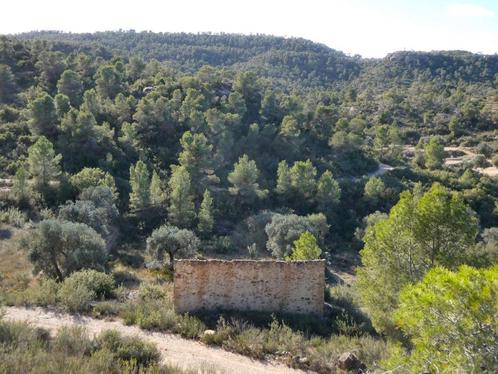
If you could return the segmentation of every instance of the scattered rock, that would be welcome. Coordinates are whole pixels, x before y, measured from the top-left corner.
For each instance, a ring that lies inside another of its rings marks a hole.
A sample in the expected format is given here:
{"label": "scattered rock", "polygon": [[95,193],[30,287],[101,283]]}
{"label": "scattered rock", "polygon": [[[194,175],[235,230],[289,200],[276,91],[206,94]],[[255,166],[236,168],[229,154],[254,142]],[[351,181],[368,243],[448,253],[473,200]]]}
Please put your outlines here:
{"label": "scattered rock", "polygon": [[216,331],[208,329],[203,332],[203,336],[212,336],[216,334]]}
{"label": "scattered rock", "polygon": [[337,364],[338,368],[346,372],[359,373],[363,373],[366,367],[358,358],[354,353],[350,352],[344,352],[339,358]]}

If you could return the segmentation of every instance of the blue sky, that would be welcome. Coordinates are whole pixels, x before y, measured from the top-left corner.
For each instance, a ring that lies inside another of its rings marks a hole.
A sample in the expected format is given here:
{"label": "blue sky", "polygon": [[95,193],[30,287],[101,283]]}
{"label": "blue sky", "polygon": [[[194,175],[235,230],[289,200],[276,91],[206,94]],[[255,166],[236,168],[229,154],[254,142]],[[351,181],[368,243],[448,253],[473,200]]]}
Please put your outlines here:
{"label": "blue sky", "polygon": [[401,50],[439,50],[458,49],[491,54],[498,53],[498,0],[465,1],[427,0],[278,0],[173,0],[90,0],[80,1],[58,0],[8,0],[1,4],[0,23],[0,33],[15,33],[34,30],[57,30],[77,32],[85,32],[126,29],[172,32],[218,32],[261,33],[283,36],[304,37],[350,54],[359,54],[366,57],[381,57],[390,52]]}

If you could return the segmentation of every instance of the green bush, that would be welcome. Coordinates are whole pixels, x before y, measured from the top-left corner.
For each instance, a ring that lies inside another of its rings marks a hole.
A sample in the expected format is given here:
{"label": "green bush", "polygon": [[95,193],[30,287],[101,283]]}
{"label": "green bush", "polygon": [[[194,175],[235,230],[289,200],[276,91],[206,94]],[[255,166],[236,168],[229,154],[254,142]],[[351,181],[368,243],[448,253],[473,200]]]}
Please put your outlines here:
{"label": "green bush", "polygon": [[149,284],[145,284],[140,286],[138,293],[138,299],[141,301],[145,301],[143,302],[154,300],[162,300],[166,299],[166,293],[163,287],[156,285]]}
{"label": "green bush", "polygon": [[190,314],[186,314],[181,317],[177,328],[177,332],[179,332],[181,336],[192,339],[199,338],[206,329],[205,324],[198,318],[194,316],[188,315]]}
{"label": "green bush", "polygon": [[24,290],[20,296],[20,300],[18,300],[18,304],[27,305],[45,306],[56,305],[57,301],[57,295],[60,285],[54,280],[50,278],[41,278],[39,282],[35,285]]}
{"label": "green bush", "polygon": [[89,338],[87,334],[85,329],[81,327],[63,327],[58,333],[54,339],[52,345],[52,349],[53,351],[62,353],[66,355],[74,355],[78,356],[89,355],[94,348],[92,342]]}
{"label": "green bush", "polygon": [[290,327],[274,319],[270,325],[270,329],[267,330],[266,337],[264,344],[264,350],[266,353],[287,352],[293,352],[293,354],[300,353],[302,352],[304,343],[304,338],[302,334],[298,332],[294,332]]}
{"label": "green bush", "polygon": [[224,347],[235,352],[248,356],[259,359],[264,359],[265,334],[260,329],[253,327],[249,327],[231,338],[223,344]]}
{"label": "green bush", "polygon": [[26,350],[30,347],[33,346],[41,347],[47,345],[49,338],[49,334],[44,330],[30,327],[29,325],[19,322],[8,322],[0,320],[0,351],[3,349],[10,351],[17,349]]}
{"label": "green bush", "polygon": [[95,304],[92,309],[92,316],[96,318],[105,318],[110,317],[117,316],[121,313],[122,305],[116,302],[112,301],[103,301]]}
{"label": "green bush", "polygon": [[[159,353],[153,344],[143,342],[136,338],[123,337],[116,332],[111,331],[103,333],[96,339],[89,339],[82,328],[65,328],[51,341],[47,331],[30,327],[27,323],[19,323],[0,321],[0,373],[43,373],[62,374],[71,373],[76,374],[99,373],[147,373],[194,374],[191,372],[168,366],[161,367],[157,365],[160,357]],[[204,373],[215,373],[214,370],[209,369]]]}
{"label": "green bush", "polygon": [[167,296],[165,289],[162,286],[146,284],[141,286],[138,292],[137,300],[128,302],[123,308],[121,313],[124,323],[129,325],[136,324],[144,329],[166,331],[176,329],[180,317],[175,314],[171,300]]}
{"label": "green bush", "polygon": [[13,226],[18,228],[22,228],[28,220],[27,215],[23,212],[16,208],[11,207],[6,210],[0,211],[0,222],[7,223]]}
{"label": "green bush", "polygon": [[95,292],[87,287],[85,284],[77,282],[77,279],[69,277],[63,282],[58,292],[57,296],[61,306],[66,310],[72,312],[86,312],[90,310],[92,301],[95,300],[96,296]]}
{"label": "green bush", "polygon": [[160,356],[159,352],[155,346],[151,343],[147,343],[142,341],[136,337],[128,337],[120,335],[119,332],[110,330],[104,332],[97,337],[97,344],[100,350],[106,350],[112,352],[117,359],[123,361],[135,361],[140,366],[147,367],[151,365],[159,363]]}
{"label": "green bush", "polygon": [[91,269],[86,269],[74,273],[69,276],[64,282],[73,282],[82,285],[89,290],[95,293],[95,296],[99,299],[109,298],[109,297],[113,296],[113,292],[116,287],[114,280],[112,276],[108,274]]}

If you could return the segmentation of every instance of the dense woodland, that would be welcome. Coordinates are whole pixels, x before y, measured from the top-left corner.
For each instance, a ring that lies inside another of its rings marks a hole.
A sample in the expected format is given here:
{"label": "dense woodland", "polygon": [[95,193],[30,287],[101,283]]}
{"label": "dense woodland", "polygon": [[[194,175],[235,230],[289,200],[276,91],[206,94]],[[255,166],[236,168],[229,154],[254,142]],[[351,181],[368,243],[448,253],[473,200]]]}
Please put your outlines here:
{"label": "dense woodland", "polygon": [[[498,165],[498,56],[462,52],[395,52],[382,59],[366,59],[345,54],[307,40],[225,34],[161,34],[129,31],[88,34],[40,32],[0,37],[0,179],[0,219],[8,224],[22,226],[29,233],[21,241],[36,274],[42,272],[63,301],[67,281],[88,268],[108,273],[116,262],[140,252],[139,267],[161,267],[166,263],[173,272],[176,257],[270,257],[291,260],[325,257],[332,280],[337,259],[347,257],[350,265],[358,265],[354,286],[356,311],[340,334],[356,336],[368,335],[389,343],[389,357],[363,356],[370,366],[446,372],[494,372],[498,356],[496,315],[498,279],[496,265],[498,261],[498,186],[496,174],[483,172]],[[460,304],[453,324],[442,318],[456,299]],[[447,162],[466,150],[474,156],[456,164]],[[477,297],[482,307],[477,312],[470,305]],[[328,299],[333,306],[337,296],[331,291]],[[315,371],[330,369],[318,362]],[[371,320],[370,328],[354,328]]]}

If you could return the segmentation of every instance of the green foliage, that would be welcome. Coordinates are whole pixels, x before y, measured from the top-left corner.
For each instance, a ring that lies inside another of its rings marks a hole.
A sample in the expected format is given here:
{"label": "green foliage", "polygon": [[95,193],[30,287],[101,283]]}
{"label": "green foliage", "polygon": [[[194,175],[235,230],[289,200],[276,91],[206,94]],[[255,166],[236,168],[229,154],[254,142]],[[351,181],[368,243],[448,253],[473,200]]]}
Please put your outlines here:
{"label": "green foliage", "polygon": [[161,206],[164,202],[166,199],[165,193],[163,190],[162,182],[159,176],[155,170],[154,169],[152,176],[150,184],[150,200],[152,205],[155,206]]}
{"label": "green foliage", "polygon": [[60,281],[73,272],[85,268],[91,268],[102,271],[105,267],[107,258],[104,241],[97,232],[83,223],[61,222],[54,220],[44,220],[37,225],[35,229],[23,238],[22,245],[28,252],[28,258],[33,264],[35,273],[42,271],[48,276],[57,279]]}
{"label": "green foliage", "polygon": [[29,125],[31,130],[34,135],[45,136],[49,138],[53,137],[57,131],[57,117],[53,100],[51,96],[45,93],[44,94],[30,103],[28,108],[29,110]]}
{"label": "green foliage", "polygon": [[106,172],[99,168],[93,168],[85,167],[75,174],[70,177],[70,181],[74,188],[79,192],[81,192],[85,189],[89,187],[96,187],[101,186],[108,187],[112,191],[113,195],[117,197],[117,191],[115,181],[113,177],[110,173]]}
{"label": "green foliage", "polygon": [[40,189],[45,191],[48,187],[50,182],[56,180],[60,174],[60,168],[59,164],[62,157],[60,154],[56,155],[51,142],[46,138],[42,136],[28,149],[28,161],[27,159],[30,174],[33,176],[36,186]]}
{"label": "green foliage", "polygon": [[110,298],[113,294],[116,285],[112,275],[101,272],[91,269],[86,269],[72,273],[69,277],[65,279],[64,284],[69,283],[76,285],[81,285],[86,288],[92,291],[98,299],[103,299]]}
{"label": "green foliage", "polygon": [[57,293],[57,298],[61,306],[66,310],[70,312],[88,312],[91,308],[91,302],[96,299],[96,295],[94,291],[88,288],[86,284],[80,283],[68,276],[62,284]]}
{"label": "green foliage", "polygon": [[16,200],[16,201],[21,202],[26,201],[29,197],[30,191],[28,181],[28,173],[26,169],[21,165],[16,172],[13,182],[12,191],[11,189],[12,194]]}
{"label": "green foliage", "polygon": [[199,223],[198,224],[198,231],[204,235],[208,235],[212,232],[214,224],[213,198],[208,190],[205,190],[198,214]]}
{"label": "green foliage", "polygon": [[216,181],[216,178],[213,174],[213,164],[212,156],[213,146],[209,144],[207,138],[203,133],[193,134],[189,131],[186,131],[182,136],[180,140],[182,151],[178,157],[178,161],[181,166],[185,167],[191,177],[192,185],[197,194],[201,194],[204,188],[211,182]]}
{"label": "green foliage", "polygon": [[72,70],[65,70],[62,74],[57,84],[58,92],[68,97],[72,106],[77,108],[81,104],[82,98],[83,88],[81,80],[78,74]]}
{"label": "green foliage", "polygon": [[119,332],[111,330],[101,333],[97,338],[97,343],[100,349],[112,352],[116,360],[123,361],[128,361],[135,360],[139,367],[147,367],[158,362],[160,358],[160,354],[156,347],[151,343],[146,343],[135,337],[129,337],[121,336]]}
{"label": "green foliage", "polygon": [[444,146],[437,137],[431,137],[428,143],[425,148],[425,164],[427,168],[432,169],[440,169],[443,164],[444,158]]}
{"label": "green foliage", "polygon": [[368,308],[374,325],[378,330],[391,334],[394,328],[391,316],[398,303],[398,296],[403,286],[419,281],[430,268],[438,265],[454,268],[468,259],[469,251],[474,245],[477,232],[477,220],[471,213],[459,194],[450,192],[439,184],[434,184],[430,190],[421,196],[406,192],[402,193],[399,201],[391,210],[387,218],[379,220],[367,229],[364,239],[365,245],[361,252],[362,265],[357,271],[357,285],[363,304]]}
{"label": "green foliage", "polygon": [[306,231],[299,236],[299,237],[293,244],[293,249],[290,255],[285,259],[295,261],[299,260],[312,260],[319,259],[322,252],[320,248],[317,244],[316,239],[309,231]]}
{"label": "green foliage", "polygon": [[382,179],[378,177],[371,177],[365,185],[364,190],[364,197],[375,206],[381,201],[382,201],[386,194],[386,187]]}
{"label": "green foliage", "polygon": [[107,331],[94,338],[90,338],[85,330],[79,327],[63,327],[54,338],[50,339],[49,332],[43,329],[31,327],[28,324],[0,321],[0,371],[5,373],[24,372],[50,372],[56,374],[61,374],[69,372],[77,374],[106,372],[111,373],[122,373],[126,372],[141,373],[147,372],[160,373],[184,373],[179,369],[167,366],[163,367],[158,366],[160,354],[153,344],[142,341],[135,337],[125,337],[114,331]]}
{"label": "green foliage", "polygon": [[291,253],[293,244],[303,233],[307,231],[320,241],[322,242],[328,230],[326,222],[326,218],[322,215],[304,217],[292,214],[288,215],[274,214],[270,222],[266,225],[265,229],[268,239],[266,246],[273,256],[280,258],[284,258]]}
{"label": "green foliage", "polygon": [[165,251],[168,255],[171,268],[173,269],[175,257],[188,257],[193,255],[198,249],[200,242],[193,232],[170,225],[164,225],[153,231],[147,241],[147,249],[159,260],[163,260]]}
{"label": "green foliage", "polygon": [[135,165],[130,166],[130,182],[131,190],[130,194],[129,199],[130,210],[135,211],[141,211],[145,209],[150,206],[150,179],[149,172],[146,165],[143,161],[139,160]]}
{"label": "green foliage", "polygon": [[319,179],[317,186],[316,198],[320,211],[325,212],[330,212],[331,208],[339,203],[341,195],[341,189],[338,182],[334,179],[331,172],[328,170],[323,173]]}
{"label": "green foliage", "polygon": [[8,223],[9,224],[13,226],[18,228],[22,228],[24,226],[28,219],[27,215],[19,209],[11,207],[5,210],[0,210],[0,222]]}
{"label": "green foliage", "polygon": [[89,187],[83,190],[79,199],[74,202],[68,202],[64,205],[60,206],[58,215],[59,219],[67,221],[78,222],[85,224],[92,228],[104,238],[109,247],[110,247],[117,233],[115,222],[119,214],[118,210],[114,203],[114,197],[112,191],[107,187]]}
{"label": "green foliage", "polygon": [[18,87],[16,83],[14,74],[9,66],[4,64],[0,64],[0,103],[9,103],[14,100],[15,97],[18,90]]}
{"label": "green foliage", "polygon": [[172,174],[168,184],[169,190],[169,199],[168,218],[171,223],[181,228],[191,228],[195,215],[195,208],[191,188],[191,180],[188,170],[183,166],[172,166]]}
{"label": "green foliage", "polygon": [[293,164],[289,171],[291,181],[291,185],[294,190],[299,194],[306,199],[311,199],[315,195],[316,187],[316,178],[317,170],[309,159],[305,161],[298,161]]}
{"label": "green foliage", "polygon": [[441,267],[437,267],[429,271],[419,283],[405,287],[400,294],[399,306],[394,315],[396,323],[409,338],[413,346],[408,356],[393,358],[394,364],[401,364],[410,371],[416,372],[425,370],[443,372],[496,372],[498,368],[496,357],[496,339],[498,332],[496,313],[498,309],[498,265],[492,268],[479,270],[463,265],[458,271],[453,272]]}
{"label": "green foliage", "polygon": [[238,162],[234,164],[234,169],[228,176],[228,181],[233,185],[228,189],[232,195],[240,196],[241,200],[249,203],[252,202],[256,199],[262,199],[266,197],[269,191],[260,188],[258,181],[260,173],[254,160],[250,160],[248,156],[245,154],[239,158]]}

